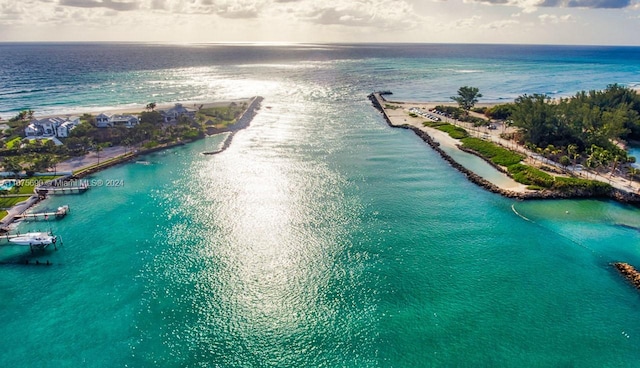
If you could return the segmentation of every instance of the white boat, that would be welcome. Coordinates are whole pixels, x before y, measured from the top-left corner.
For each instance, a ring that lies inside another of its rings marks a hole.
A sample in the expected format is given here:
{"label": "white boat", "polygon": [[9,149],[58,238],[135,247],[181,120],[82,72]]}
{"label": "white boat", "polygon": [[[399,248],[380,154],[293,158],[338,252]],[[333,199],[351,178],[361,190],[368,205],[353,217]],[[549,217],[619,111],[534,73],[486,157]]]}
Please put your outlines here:
{"label": "white boat", "polygon": [[48,233],[44,232],[33,232],[19,235],[9,239],[9,242],[19,245],[40,246],[44,246],[52,244],[57,241],[57,237]]}

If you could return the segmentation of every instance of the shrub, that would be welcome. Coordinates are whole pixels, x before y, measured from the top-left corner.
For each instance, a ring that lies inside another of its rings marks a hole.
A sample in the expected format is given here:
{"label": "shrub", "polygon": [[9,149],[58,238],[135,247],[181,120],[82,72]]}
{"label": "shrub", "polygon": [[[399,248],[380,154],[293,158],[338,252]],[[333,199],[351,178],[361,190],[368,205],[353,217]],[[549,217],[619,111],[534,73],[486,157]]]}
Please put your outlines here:
{"label": "shrub", "polygon": [[536,186],[543,188],[551,188],[554,183],[554,177],[538,169],[522,164],[515,164],[508,167],[508,170],[511,175],[516,181],[526,185]]}
{"label": "shrub", "polygon": [[556,177],[553,188],[561,191],[582,190],[587,191],[595,195],[604,195],[609,193],[612,188],[610,184],[604,182],[593,180],[589,180],[580,178],[560,177]]}

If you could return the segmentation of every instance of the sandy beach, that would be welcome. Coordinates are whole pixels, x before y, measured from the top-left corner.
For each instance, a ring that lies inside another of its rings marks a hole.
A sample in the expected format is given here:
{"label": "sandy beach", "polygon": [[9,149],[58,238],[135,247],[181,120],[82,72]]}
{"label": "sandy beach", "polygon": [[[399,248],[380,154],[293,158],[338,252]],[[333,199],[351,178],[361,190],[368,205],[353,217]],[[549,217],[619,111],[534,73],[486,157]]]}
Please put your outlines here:
{"label": "sandy beach", "polygon": [[[63,117],[80,116],[84,114],[98,115],[102,113],[123,115],[130,114],[140,114],[141,112],[148,111],[145,105],[139,104],[141,105],[133,105],[129,107],[108,107],[100,108],[94,107],[73,109],[68,112],[56,114],[46,114],[42,115],[35,111],[35,117],[39,119],[51,117]],[[176,104],[180,104],[186,108],[196,110],[200,108],[207,108],[227,106],[232,103],[240,104],[243,103],[249,103],[252,98],[243,98],[243,99],[212,101],[194,101],[166,103],[157,104],[154,110],[158,111],[172,109]]]}

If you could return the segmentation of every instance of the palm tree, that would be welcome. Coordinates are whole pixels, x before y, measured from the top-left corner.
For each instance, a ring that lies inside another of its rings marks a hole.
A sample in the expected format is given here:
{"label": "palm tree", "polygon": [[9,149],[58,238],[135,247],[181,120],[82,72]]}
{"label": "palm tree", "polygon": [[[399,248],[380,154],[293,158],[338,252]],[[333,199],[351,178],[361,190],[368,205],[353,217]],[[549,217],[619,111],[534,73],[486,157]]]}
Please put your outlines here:
{"label": "palm tree", "polygon": [[578,156],[578,146],[575,144],[569,144],[567,147],[567,153],[569,157],[573,160],[573,165],[575,168],[576,163],[576,159]]}
{"label": "palm tree", "polygon": [[97,163],[99,166],[100,162],[100,153],[103,149],[103,148],[100,143],[95,145],[95,149],[97,156]]}
{"label": "palm tree", "polygon": [[633,180],[634,182],[635,176],[636,176],[640,173],[640,169],[639,169],[635,167],[630,167],[628,171],[628,175],[629,185],[630,187]]}

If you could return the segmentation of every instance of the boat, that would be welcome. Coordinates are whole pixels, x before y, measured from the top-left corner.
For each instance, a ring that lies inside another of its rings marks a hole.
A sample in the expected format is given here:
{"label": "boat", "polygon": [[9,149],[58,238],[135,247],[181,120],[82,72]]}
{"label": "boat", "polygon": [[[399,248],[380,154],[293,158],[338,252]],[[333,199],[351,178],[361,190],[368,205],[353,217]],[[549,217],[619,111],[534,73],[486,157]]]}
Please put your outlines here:
{"label": "boat", "polygon": [[40,246],[46,246],[57,242],[57,237],[49,233],[43,232],[32,232],[15,236],[7,240],[10,242],[17,245]]}

